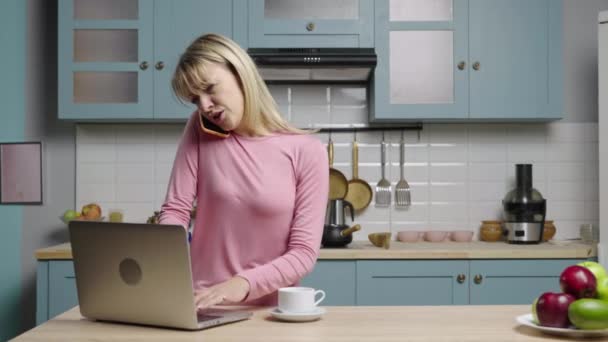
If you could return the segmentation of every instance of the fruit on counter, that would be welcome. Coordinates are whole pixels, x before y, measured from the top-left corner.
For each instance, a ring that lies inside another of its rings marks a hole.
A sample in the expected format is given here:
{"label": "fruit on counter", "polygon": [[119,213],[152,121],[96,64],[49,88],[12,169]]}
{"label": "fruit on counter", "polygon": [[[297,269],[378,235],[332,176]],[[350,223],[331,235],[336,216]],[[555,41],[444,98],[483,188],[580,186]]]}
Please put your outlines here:
{"label": "fruit on counter", "polygon": [[576,265],[582,266],[586,268],[593,273],[595,277],[598,284],[602,281],[608,277],[608,275],[604,267],[599,263],[592,261],[585,261],[578,264]]}
{"label": "fruit on counter", "polygon": [[109,215],[109,222],[123,222],[123,214],[122,210],[116,209],[112,209],[114,210],[110,210]]}
{"label": "fruit on counter", "polygon": [[76,211],[71,209],[69,209],[65,211],[62,217],[64,222],[69,222],[72,220],[80,218],[81,214]]}
{"label": "fruit on counter", "polygon": [[89,220],[96,220],[101,218],[101,214],[102,214],[101,208],[98,204],[94,203],[90,203],[82,207],[82,210],[81,210],[83,218]]}
{"label": "fruit on counter", "polygon": [[594,298],[596,295],[596,290],[597,282],[593,273],[585,267],[577,265],[566,267],[560,276],[560,286],[563,292],[573,295],[578,299],[583,298]]}
{"label": "fruit on counter", "polygon": [[597,299],[586,298],[577,300],[570,304],[568,311],[568,315],[569,319],[577,328],[586,330],[591,329],[604,329],[608,328],[608,301]]}
{"label": "fruit on counter", "polygon": [[146,222],[149,224],[158,224],[160,215],[160,211],[154,211],[154,215],[153,215],[149,217],[148,218]]}
{"label": "fruit on counter", "polygon": [[539,324],[543,326],[559,328],[566,328],[570,326],[570,324],[568,312],[570,304],[576,300],[576,297],[567,293],[561,293],[545,292],[537,300],[535,309]]}
{"label": "fruit on counter", "polygon": [[391,235],[390,231],[385,233],[372,233],[367,236],[369,240],[374,246],[383,248],[388,249],[390,248]]}
{"label": "fruit on counter", "polygon": [[536,304],[537,306],[538,300],[540,298],[536,298],[533,303],[532,306],[532,310],[533,322],[537,324],[539,324],[538,317],[536,309]]}
{"label": "fruit on counter", "polygon": [[599,281],[598,281],[596,289],[597,291],[597,298],[603,300],[608,301],[608,278],[604,278],[603,280]]}

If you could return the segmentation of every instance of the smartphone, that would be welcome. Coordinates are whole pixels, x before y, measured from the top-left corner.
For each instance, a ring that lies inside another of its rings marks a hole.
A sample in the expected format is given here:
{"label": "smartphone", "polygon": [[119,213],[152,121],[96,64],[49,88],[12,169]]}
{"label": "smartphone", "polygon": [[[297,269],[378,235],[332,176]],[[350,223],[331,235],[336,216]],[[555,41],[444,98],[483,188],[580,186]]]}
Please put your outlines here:
{"label": "smartphone", "polygon": [[204,117],[199,111],[199,120],[202,131],[208,134],[210,134],[218,137],[225,138],[229,137],[230,133],[229,132],[224,130],[220,127]]}

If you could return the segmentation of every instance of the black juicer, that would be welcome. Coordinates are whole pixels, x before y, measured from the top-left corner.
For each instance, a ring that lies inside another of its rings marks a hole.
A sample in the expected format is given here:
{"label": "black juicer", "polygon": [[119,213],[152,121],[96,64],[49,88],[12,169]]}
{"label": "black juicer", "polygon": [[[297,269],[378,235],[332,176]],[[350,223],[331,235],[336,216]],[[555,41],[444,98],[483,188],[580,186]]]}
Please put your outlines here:
{"label": "black juicer", "polygon": [[546,201],[538,191],[532,187],[532,164],[516,164],[516,188],[507,193],[503,200],[504,215],[504,229],[503,233],[507,236],[507,242],[516,244],[536,244],[540,243],[542,239],[546,210]]}

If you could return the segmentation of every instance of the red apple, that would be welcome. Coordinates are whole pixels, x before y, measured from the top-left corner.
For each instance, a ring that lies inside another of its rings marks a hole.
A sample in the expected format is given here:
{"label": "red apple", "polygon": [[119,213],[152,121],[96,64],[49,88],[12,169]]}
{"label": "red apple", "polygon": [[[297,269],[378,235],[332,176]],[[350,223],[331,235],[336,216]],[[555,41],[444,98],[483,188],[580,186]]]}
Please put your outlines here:
{"label": "red apple", "polygon": [[560,286],[563,292],[571,294],[577,298],[594,298],[596,295],[596,288],[597,282],[595,276],[590,270],[582,266],[576,265],[567,267],[561,274],[560,279]]}
{"label": "red apple", "polygon": [[536,313],[538,317],[539,324],[543,326],[561,328],[568,328],[571,324],[568,317],[568,308],[570,304],[576,300],[575,296],[567,293],[558,293],[546,292],[539,297],[536,306]]}

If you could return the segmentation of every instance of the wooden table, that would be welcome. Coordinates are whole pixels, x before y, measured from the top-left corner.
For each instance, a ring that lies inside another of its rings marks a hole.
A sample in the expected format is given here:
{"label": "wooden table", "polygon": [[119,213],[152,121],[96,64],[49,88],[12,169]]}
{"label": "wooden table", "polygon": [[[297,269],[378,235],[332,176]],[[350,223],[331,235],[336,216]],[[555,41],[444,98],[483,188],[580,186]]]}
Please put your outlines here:
{"label": "wooden table", "polygon": [[256,342],[285,341],[451,341],[459,342],[470,341],[484,342],[509,341],[553,341],[560,338],[544,334],[531,328],[518,325],[515,321],[515,317],[529,312],[531,306],[525,305],[516,306],[436,306],[326,307],[327,312],[321,320],[304,323],[286,323],[275,320],[269,313],[269,308],[256,308],[253,317],[249,320],[195,332],[120,324],[95,322],[82,318],[77,307],[17,337],[14,341],[22,342],[35,341],[244,341]]}

